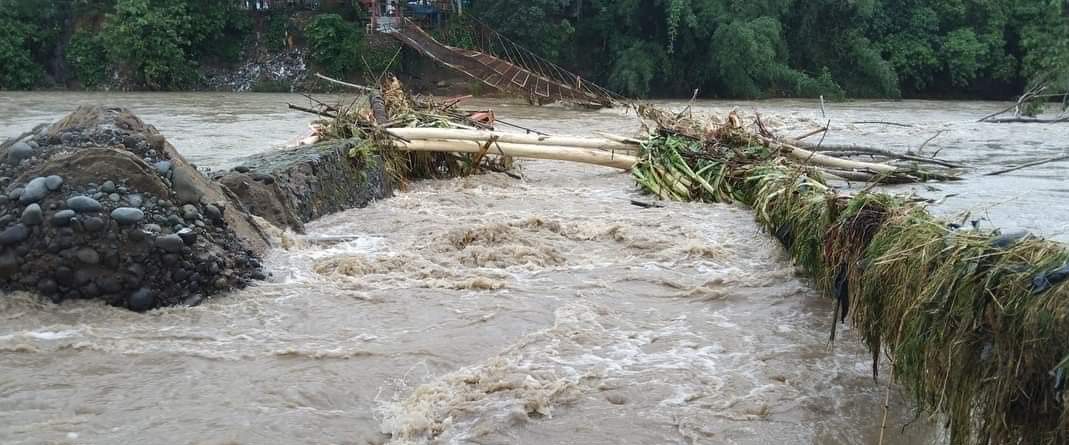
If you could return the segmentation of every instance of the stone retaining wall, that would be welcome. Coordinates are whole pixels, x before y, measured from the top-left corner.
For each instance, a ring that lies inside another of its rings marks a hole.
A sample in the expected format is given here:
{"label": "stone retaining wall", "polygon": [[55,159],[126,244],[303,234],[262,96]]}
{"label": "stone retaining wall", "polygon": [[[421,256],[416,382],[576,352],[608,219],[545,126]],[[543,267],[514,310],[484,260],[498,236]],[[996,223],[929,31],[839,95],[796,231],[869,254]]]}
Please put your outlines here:
{"label": "stone retaining wall", "polygon": [[388,197],[392,194],[392,188],[381,157],[372,155],[360,160],[347,155],[356,143],[349,141],[335,141],[315,145],[270,152],[249,157],[231,171],[214,177],[233,192],[250,213],[261,217],[281,228],[289,228],[303,234],[305,223],[329,214],[365,206],[373,200]]}

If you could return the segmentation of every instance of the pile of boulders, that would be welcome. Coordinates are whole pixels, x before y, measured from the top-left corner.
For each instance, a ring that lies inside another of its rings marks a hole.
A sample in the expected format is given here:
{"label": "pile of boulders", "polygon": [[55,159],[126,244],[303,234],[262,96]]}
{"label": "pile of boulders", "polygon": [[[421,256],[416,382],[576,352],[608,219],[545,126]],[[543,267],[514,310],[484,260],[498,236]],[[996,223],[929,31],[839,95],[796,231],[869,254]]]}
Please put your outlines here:
{"label": "pile of boulders", "polygon": [[57,302],[70,299],[101,298],[111,304],[141,311],[168,305],[195,304],[208,295],[246,286],[252,280],[265,278],[259,259],[268,244],[265,236],[227,189],[212,181],[181,157],[158,131],[123,108],[81,107],[61,121],[0,145],[0,225],[0,289],[35,291]]}

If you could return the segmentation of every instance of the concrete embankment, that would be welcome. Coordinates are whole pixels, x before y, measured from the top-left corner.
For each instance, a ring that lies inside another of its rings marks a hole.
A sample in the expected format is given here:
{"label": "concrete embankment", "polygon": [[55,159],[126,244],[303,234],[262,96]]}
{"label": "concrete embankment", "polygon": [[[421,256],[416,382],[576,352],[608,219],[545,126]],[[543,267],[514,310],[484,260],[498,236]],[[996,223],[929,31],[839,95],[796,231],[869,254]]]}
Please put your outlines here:
{"label": "concrete embankment", "polygon": [[114,305],[141,311],[163,306],[198,303],[205,297],[243,287],[266,276],[260,260],[271,242],[251,215],[258,215],[276,225],[301,231],[304,222],[327,214],[367,204],[370,200],[387,196],[390,190],[381,163],[372,158],[360,162],[349,161],[347,143],[328,144],[270,153],[248,159],[245,166],[211,180],[195,168],[159,132],[124,108],[82,107],[57,123],[41,126],[0,146],[0,229],[0,289],[33,291],[58,302],[71,299],[98,298]]}

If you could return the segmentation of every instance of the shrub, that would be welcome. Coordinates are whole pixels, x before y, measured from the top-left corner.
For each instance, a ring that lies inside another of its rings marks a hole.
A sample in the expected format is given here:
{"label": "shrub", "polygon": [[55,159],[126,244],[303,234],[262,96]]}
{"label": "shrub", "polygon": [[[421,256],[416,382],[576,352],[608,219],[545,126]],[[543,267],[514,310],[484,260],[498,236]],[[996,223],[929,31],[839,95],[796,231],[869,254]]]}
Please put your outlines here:
{"label": "shrub", "polygon": [[189,17],[184,3],[179,2],[164,6],[145,0],[118,0],[114,14],[108,15],[103,34],[104,43],[110,59],[125,67],[135,79],[151,89],[173,89],[188,85],[195,76],[188,54],[191,29]]}
{"label": "shrub", "polygon": [[72,38],[66,50],[65,57],[66,62],[73,70],[77,78],[83,86],[91,88],[101,85],[106,79],[107,66],[106,51],[103,41],[99,34],[90,32],[78,32]]}
{"label": "shrub", "polygon": [[325,14],[316,17],[306,26],[305,33],[311,53],[312,61],[330,74],[336,76],[341,76],[359,69],[362,64],[359,57],[362,48],[366,47],[362,33],[353,25],[347,22],[339,14]]}
{"label": "shrub", "polygon": [[27,39],[30,34],[30,29],[18,23],[0,18],[0,62],[0,90],[23,89],[29,89],[40,79],[42,70],[40,66],[34,63]]}

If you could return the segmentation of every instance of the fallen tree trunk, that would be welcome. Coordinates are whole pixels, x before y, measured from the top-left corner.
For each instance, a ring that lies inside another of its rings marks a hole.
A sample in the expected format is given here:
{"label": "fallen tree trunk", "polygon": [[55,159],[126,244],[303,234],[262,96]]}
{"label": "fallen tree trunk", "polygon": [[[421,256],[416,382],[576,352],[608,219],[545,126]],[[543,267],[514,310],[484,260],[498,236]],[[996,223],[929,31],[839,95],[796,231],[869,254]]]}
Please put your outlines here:
{"label": "fallen tree trunk", "polygon": [[990,119],[983,121],[989,123],[1039,123],[1044,124],[1065,123],[1069,123],[1069,117],[1056,119],[1025,118],[1010,118]]}
{"label": "fallen tree trunk", "polygon": [[393,141],[393,146],[399,150],[406,151],[473,153],[495,154],[520,158],[569,161],[611,167],[626,170],[631,169],[639,160],[634,156],[617,154],[602,150],[582,147],[527,144],[503,142],[492,142],[487,148],[485,142],[458,140],[419,140],[401,141]]}
{"label": "fallen tree trunk", "polygon": [[393,135],[409,140],[424,140],[428,139],[449,140],[460,140],[482,142],[493,140],[501,142],[536,145],[559,146],[591,148],[609,151],[636,152],[641,148],[637,145],[624,143],[602,138],[539,135],[477,130],[451,129],[441,128],[390,128],[385,131]]}
{"label": "fallen tree trunk", "polygon": [[758,135],[755,137],[770,148],[782,151],[786,155],[804,164],[843,170],[865,170],[884,174],[903,173],[907,171],[891,165],[877,163],[861,162],[837,158],[805,149],[784,141]]}
{"label": "fallen tree trunk", "polygon": [[798,143],[799,146],[813,151],[824,153],[845,153],[871,155],[884,157],[894,159],[906,160],[921,163],[936,165],[951,168],[966,168],[965,166],[941,159],[924,157],[907,154],[901,154],[886,150],[871,147],[851,145],[824,145],[818,146],[806,143]]}

